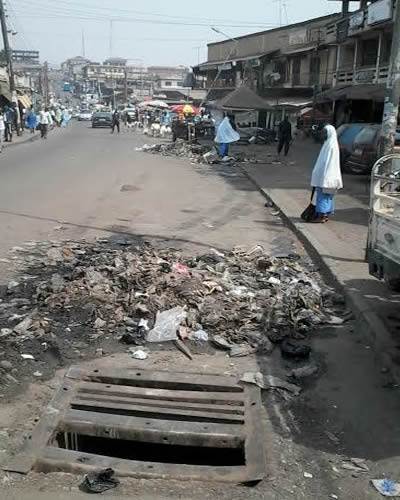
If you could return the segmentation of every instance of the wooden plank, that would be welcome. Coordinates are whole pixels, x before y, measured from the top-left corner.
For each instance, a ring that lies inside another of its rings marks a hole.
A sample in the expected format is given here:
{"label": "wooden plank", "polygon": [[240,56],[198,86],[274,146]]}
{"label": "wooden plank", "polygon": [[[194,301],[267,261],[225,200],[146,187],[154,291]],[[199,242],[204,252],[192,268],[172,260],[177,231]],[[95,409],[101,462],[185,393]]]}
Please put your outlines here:
{"label": "wooden plank", "polygon": [[265,478],[266,474],[266,452],[264,448],[264,430],[262,422],[262,409],[261,390],[256,386],[247,385],[245,389],[246,400],[246,436],[245,449],[246,463],[249,469],[249,474],[256,480],[261,480]]}
{"label": "wooden plank", "polygon": [[159,388],[173,390],[209,391],[218,392],[230,392],[243,393],[243,387],[238,384],[236,378],[192,373],[180,373],[164,371],[142,370],[134,368],[125,368],[122,370],[110,368],[103,370],[97,368],[85,370],[78,367],[72,367],[68,372],[67,376],[70,378],[76,378],[93,382],[108,383],[139,387]]}
{"label": "wooden plank", "polygon": [[15,457],[10,460],[3,469],[10,472],[16,472],[26,474],[31,470],[36,460],[36,455],[39,449],[45,447],[47,443],[53,435],[58,424],[61,420],[67,408],[69,400],[73,393],[73,389],[76,384],[72,381],[64,379],[49,404],[43,412],[37,425],[33,431],[30,439],[25,440],[20,450]]}
{"label": "wooden plank", "polygon": [[51,447],[46,447],[41,453],[34,470],[41,472],[68,472],[81,475],[93,471],[110,467],[114,469],[117,477],[128,477],[150,479],[176,479],[182,481],[213,481],[229,483],[243,483],[259,479],[251,477],[251,470],[245,466],[196,466],[177,464],[167,464],[152,462],[144,462],[127,460]]}
{"label": "wooden plank", "polygon": [[57,429],[61,431],[75,432],[79,434],[117,439],[121,439],[182,445],[203,446],[208,446],[222,448],[238,448],[245,442],[244,426],[229,424],[171,421],[144,418],[74,410],[69,410]]}
{"label": "wooden plank", "polygon": [[175,420],[187,422],[191,421],[204,422],[229,423],[240,425],[244,423],[244,416],[232,414],[216,413],[183,408],[183,409],[166,408],[162,407],[153,408],[146,406],[142,406],[132,403],[109,401],[106,398],[101,401],[97,401],[86,399],[79,397],[71,401],[71,408],[86,411],[99,411],[106,414],[106,410],[113,410],[107,412],[112,414],[136,416],[144,418],[151,418]]}
{"label": "wooden plank", "polygon": [[205,402],[212,404],[231,405],[244,406],[244,393],[238,393],[209,392],[191,391],[178,391],[162,389],[154,389],[139,387],[135,387],[120,385],[104,384],[93,382],[79,382],[78,389],[79,393],[99,394],[119,396],[153,400],[173,401],[184,402],[190,402],[194,403]]}
{"label": "wooden plank", "polygon": [[93,393],[87,392],[78,392],[76,398],[84,399],[91,401],[111,402],[123,404],[124,403],[133,404],[153,408],[162,408],[185,409],[216,413],[232,414],[239,415],[244,415],[244,406],[235,406],[231,405],[202,403],[178,402],[166,400],[148,399],[136,398],[97,393],[95,390]]}

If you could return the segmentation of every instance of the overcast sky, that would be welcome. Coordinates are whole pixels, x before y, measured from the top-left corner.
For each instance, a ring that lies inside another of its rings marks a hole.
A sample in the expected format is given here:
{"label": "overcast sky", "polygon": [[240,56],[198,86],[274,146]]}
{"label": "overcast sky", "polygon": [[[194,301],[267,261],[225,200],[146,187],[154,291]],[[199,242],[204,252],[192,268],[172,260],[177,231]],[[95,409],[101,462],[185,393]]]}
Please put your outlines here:
{"label": "overcast sky", "polygon": [[[55,64],[77,55],[83,55],[82,32],[84,32],[86,56],[94,61],[102,61],[111,55],[132,59],[140,59],[139,63],[147,65],[193,65],[206,59],[206,43],[222,40],[222,36],[212,31],[210,27],[214,25],[232,37],[279,26],[279,21],[293,23],[339,11],[342,3],[328,0],[255,0],[246,3],[240,0],[154,0],[147,2],[135,0],[6,0],[9,24],[18,34],[11,37],[13,48],[40,50],[42,60]],[[110,22],[112,18],[112,41],[110,45]]]}

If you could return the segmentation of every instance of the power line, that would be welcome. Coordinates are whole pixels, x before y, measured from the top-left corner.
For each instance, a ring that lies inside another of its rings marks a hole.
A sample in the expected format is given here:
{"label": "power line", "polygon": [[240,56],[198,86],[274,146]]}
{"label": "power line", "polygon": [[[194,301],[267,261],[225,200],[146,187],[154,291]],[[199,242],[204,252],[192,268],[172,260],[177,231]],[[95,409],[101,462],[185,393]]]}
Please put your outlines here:
{"label": "power line", "polygon": [[[106,15],[101,13],[97,14],[93,14],[93,12],[88,12],[81,9],[77,9],[61,6],[54,6],[47,4],[41,4],[36,1],[36,5],[41,8],[39,13],[37,9],[30,11],[34,6],[32,3],[25,0],[20,0],[20,4],[24,4],[28,7],[22,12],[17,12],[21,17],[40,18],[66,18],[99,21],[108,21],[112,20],[116,22],[132,22],[145,24],[160,25],[191,26],[200,26],[209,27],[209,23],[191,22],[146,19],[123,16],[115,16]],[[220,24],[221,27],[252,28],[264,28],[268,26],[275,26],[277,25],[267,23],[263,24],[252,24],[243,23],[234,25],[228,24]]]}
{"label": "power line", "polygon": [[[108,16],[119,12],[124,13],[129,15],[136,14],[170,19],[178,19],[196,21],[204,21],[216,23],[233,23],[243,25],[259,25],[259,21],[244,21],[225,19],[208,18],[188,16],[172,15],[140,11],[129,9],[124,9],[112,7],[96,6],[91,6],[89,5],[71,1],[57,0],[57,6],[61,6],[70,10],[74,8],[74,6],[78,7],[80,11],[86,10],[86,13],[101,13],[101,11],[105,11]],[[28,4],[30,5],[39,3],[33,0]],[[53,6],[54,2],[49,0],[48,6]],[[269,25],[274,23],[265,23]],[[43,5],[43,3],[38,5]]]}

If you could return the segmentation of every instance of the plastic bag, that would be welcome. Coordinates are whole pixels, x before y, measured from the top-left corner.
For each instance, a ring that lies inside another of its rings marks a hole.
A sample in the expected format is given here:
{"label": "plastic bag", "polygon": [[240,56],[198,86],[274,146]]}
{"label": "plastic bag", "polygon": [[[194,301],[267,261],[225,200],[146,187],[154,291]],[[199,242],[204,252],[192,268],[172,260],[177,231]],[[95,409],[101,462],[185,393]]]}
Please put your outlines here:
{"label": "plastic bag", "polygon": [[120,482],[117,478],[113,477],[114,473],[114,470],[110,468],[95,472],[89,472],[84,478],[81,488],[91,493],[101,493],[114,488],[118,486]]}
{"label": "plastic bag", "polygon": [[389,497],[399,497],[400,495],[400,485],[399,483],[395,483],[393,480],[389,479],[384,479],[382,480],[372,480],[372,483],[376,490],[384,496]]}
{"label": "plastic bag", "polygon": [[233,128],[228,118],[226,117],[219,126],[215,140],[215,142],[220,143],[230,143],[235,142],[240,140],[240,136]]}
{"label": "plastic bag", "polygon": [[183,307],[179,306],[169,310],[157,313],[156,320],[154,327],[147,335],[147,342],[160,342],[176,340],[177,336],[177,329],[184,319],[186,319],[187,313]]}

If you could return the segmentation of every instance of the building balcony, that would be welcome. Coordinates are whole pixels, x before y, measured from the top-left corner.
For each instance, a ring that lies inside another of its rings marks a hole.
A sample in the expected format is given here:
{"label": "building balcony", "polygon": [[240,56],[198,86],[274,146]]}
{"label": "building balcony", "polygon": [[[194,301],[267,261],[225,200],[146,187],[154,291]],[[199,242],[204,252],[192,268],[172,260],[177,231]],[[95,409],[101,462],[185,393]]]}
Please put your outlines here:
{"label": "building balcony", "polygon": [[338,71],[334,76],[334,86],[366,84],[381,83],[386,83],[389,75],[389,65],[384,65],[378,68],[375,67],[359,67],[351,70],[347,69],[343,69]]}
{"label": "building balcony", "polygon": [[364,9],[353,12],[340,20],[326,26],[325,42],[329,44],[341,43],[350,37],[357,36],[367,31],[373,30],[378,27],[383,26],[392,22],[397,0],[378,0]]}

